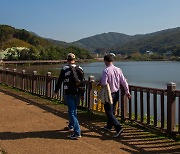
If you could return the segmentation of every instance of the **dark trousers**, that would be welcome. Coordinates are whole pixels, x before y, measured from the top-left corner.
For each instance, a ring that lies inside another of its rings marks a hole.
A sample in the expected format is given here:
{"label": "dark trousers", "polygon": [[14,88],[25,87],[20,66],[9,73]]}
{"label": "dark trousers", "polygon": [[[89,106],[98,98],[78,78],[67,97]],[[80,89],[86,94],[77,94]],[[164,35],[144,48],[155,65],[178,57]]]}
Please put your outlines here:
{"label": "dark trousers", "polygon": [[106,102],[104,105],[105,112],[108,120],[107,121],[107,128],[111,129],[112,127],[113,126],[114,126],[116,131],[117,131],[122,128],[121,127],[121,126],[119,122],[116,118],[114,114],[115,107],[117,102],[119,98],[119,90],[118,92],[112,93],[113,103],[114,104],[110,104],[109,102]]}
{"label": "dark trousers", "polygon": [[115,116],[115,113],[116,105],[119,99],[119,91],[115,92],[111,94],[112,95],[113,103],[113,112]]}

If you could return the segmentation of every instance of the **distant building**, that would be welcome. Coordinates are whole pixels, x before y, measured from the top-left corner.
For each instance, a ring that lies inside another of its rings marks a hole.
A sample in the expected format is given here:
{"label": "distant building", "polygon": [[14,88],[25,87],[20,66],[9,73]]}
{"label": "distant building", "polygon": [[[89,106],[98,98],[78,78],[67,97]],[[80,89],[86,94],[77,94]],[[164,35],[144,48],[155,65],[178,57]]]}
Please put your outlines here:
{"label": "distant building", "polygon": [[112,53],[108,53],[111,55],[116,56],[115,54],[111,52]]}
{"label": "distant building", "polygon": [[151,55],[153,55],[153,52],[151,51],[146,51],[146,54]]}
{"label": "distant building", "polygon": [[168,55],[172,55],[172,51],[166,51],[164,54],[168,56]]}
{"label": "distant building", "polygon": [[122,57],[122,54],[117,54],[117,57]]}

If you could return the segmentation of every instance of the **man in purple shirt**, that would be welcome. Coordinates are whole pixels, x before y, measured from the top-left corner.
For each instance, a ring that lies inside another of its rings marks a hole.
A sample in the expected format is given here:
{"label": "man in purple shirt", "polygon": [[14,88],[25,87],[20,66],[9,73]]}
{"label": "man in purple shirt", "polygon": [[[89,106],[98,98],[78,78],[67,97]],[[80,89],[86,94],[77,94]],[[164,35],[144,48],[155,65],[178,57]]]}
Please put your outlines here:
{"label": "man in purple shirt", "polygon": [[113,65],[113,59],[114,55],[110,54],[104,56],[104,60],[106,67],[103,71],[101,81],[101,85],[105,86],[103,85],[109,84],[113,101],[113,104],[109,103],[111,102],[106,102],[104,105],[105,112],[108,119],[107,122],[107,126],[103,127],[107,130],[111,130],[113,125],[115,127],[116,133],[114,136],[115,137],[119,137],[123,130],[119,122],[116,118],[114,114],[115,107],[117,102],[119,99],[119,93],[120,85],[122,85],[123,86],[125,90],[126,95],[130,100],[131,94],[130,96],[128,84],[123,74],[121,69]]}

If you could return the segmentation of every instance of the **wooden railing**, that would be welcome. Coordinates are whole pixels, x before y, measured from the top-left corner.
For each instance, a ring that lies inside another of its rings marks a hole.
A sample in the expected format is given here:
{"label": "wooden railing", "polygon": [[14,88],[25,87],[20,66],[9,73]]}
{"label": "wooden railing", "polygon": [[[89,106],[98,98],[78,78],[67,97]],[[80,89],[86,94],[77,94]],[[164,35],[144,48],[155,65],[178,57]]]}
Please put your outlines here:
{"label": "wooden railing", "polygon": [[[121,86],[120,95],[120,99],[116,107],[116,115],[121,117],[122,120],[128,119],[145,125],[151,127],[156,128],[167,131],[169,133],[180,133],[180,91],[176,90],[176,84],[174,83],[167,84],[167,89],[162,89],[143,87],[130,85],[129,87],[131,95],[132,96],[130,100],[127,99],[124,90]],[[38,75],[36,71],[31,74],[26,73],[24,69],[22,72],[16,72],[16,69],[10,71],[8,68],[4,70],[0,70],[0,83],[9,86],[20,89],[27,92],[49,98],[53,98],[53,93],[58,78],[51,76],[51,72],[48,72],[46,76]],[[81,106],[90,110],[95,110],[100,112],[104,112],[104,108],[102,103],[97,97],[100,87],[97,86],[97,82],[94,81],[94,77],[90,76],[88,80],[89,81],[85,81],[86,89],[84,96],[84,100],[80,102],[80,106]],[[58,93],[56,99],[63,103],[63,88],[61,88]]]}

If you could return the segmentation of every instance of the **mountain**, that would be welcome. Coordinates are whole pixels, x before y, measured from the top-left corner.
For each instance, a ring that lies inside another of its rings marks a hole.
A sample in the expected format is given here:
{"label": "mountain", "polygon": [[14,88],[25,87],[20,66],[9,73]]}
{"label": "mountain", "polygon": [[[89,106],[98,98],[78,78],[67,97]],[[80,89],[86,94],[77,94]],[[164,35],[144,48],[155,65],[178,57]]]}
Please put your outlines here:
{"label": "mountain", "polygon": [[35,34],[24,29],[15,29],[15,28],[8,25],[0,25],[0,49],[4,49],[12,47],[20,47],[18,46],[29,47],[47,46],[52,45],[48,40],[41,37]]}
{"label": "mountain", "polygon": [[123,45],[115,46],[116,52],[138,52],[143,53],[147,51],[151,51],[162,54],[163,53],[168,52],[166,51],[179,52],[180,54],[180,27],[176,27],[178,28],[169,29],[156,32],[144,35],[143,36],[142,38],[136,40]]}
{"label": "mountain", "polygon": [[123,45],[132,41],[136,41],[137,39],[142,38],[143,35],[137,35],[133,37],[133,36],[128,35],[120,33],[110,32],[108,33],[106,33],[100,34],[86,38],[79,40],[75,42],[73,42],[74,44],[88,48],[92,50],[94,49],[101,48],[108,48],[116,46]]}
{"label": "mountain", "polygon": [[70,45],[72,44],[62,41],[60,41],[49,38],[45,38],[53,44],[61,47],[65,47]]}
{"label": "mountain", "polygon": [[0,50],[3,49],[14,47],[18,47],[21,46],[29,48],[30,47],[38,47],[43,46],[41,47],[52,46],[57,46],[62,48],[70,46],[71,44],[62,41],[54,40],[49,38],[45,38],[41,37],[37,34],[33,32],[25,30],[26,29],[17,29],[8,25],[0,25]]}
{"label": "mountain", "polygon": [[[28,31],[24,29],[17,29],[8,25],[0,25],[0,50],[2,55],[3,53],[3,58],[7,60],[49,60],[62,59],[66,59],[66,55],[70,52],[71,52],[75,53],[76,57],[80,59],[88,59],[92,58],[88,50],[83,49],[72,45],[72,44],[64,42],[51,39],[44,38],[37,35],[36,33]],[[26,47],[22,49],[15,48],[13,47]]]}
{"label": "mountain", "polygon": [[93,36],[79,40],[73,43],[77,45],[85,48],[95,52],[99,52],[113,51],[117,53],[123,53],[140,52],[142,53],[148,50],[161,53],[162,52],[169,50],[176,50],[176,51],[180,49],[180,26],[176,28],[168,29],[152,33],[147,34],[143,34],[133,35],[133,36],[120,33],[111,32],[107,33],[105,33]]}
{"label": "mountain", "polygon": [[14,47],[19,46],[28,47],[38,47],[57,46],[61,48],[66,48],[71,46],[75,46],[82,49],[86,49],[93,52],[98,53],[111,52],[123,54],[126,54],[134,52],[138,52],[143,53],[147,51],[152,51],[158,53],[163,53],[168,51],[172,51],[175,55],[179,55],[180,51],[180,27],[170,29],[162,30],[157,32],[146,34],[128,35],[120,33],[111,32],[100,34],[82,39],[71,43],[67,43],[62,41],[55,40],[48,38],[43,38],[39,36],[35,33],[22,29],[16,29],[13,27],[6,25],[0,25],[0,50],[8,48],[14,46]]}

